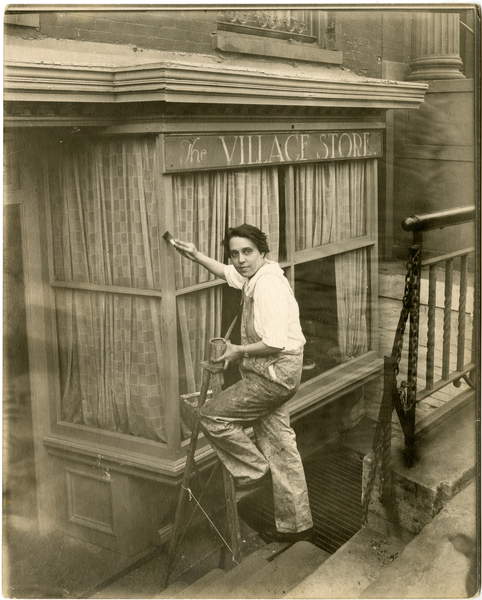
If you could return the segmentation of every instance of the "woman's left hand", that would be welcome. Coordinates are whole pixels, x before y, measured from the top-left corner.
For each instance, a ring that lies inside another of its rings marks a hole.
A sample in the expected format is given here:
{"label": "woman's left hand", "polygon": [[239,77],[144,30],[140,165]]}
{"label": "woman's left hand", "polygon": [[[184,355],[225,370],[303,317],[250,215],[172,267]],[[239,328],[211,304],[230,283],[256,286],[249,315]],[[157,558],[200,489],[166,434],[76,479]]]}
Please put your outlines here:
{"label": "woman's left hand", "polygon": [[229,363],[234,362],[242,358],[243,353],[241,349],[241,346],[233,344],[226,340],[226,349],[223,355],[213,362],[220,362],[224,361],[224,369],[228,369]]}

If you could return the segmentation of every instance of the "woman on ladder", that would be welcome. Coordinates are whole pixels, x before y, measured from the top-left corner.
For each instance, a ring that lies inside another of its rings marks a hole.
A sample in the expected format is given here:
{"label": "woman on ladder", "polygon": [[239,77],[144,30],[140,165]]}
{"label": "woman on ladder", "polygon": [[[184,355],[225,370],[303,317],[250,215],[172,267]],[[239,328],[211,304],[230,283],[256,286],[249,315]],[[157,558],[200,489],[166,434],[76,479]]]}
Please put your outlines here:
{"label": "woman on ladder", "polygon": [[[232,264],[226,265],[201,253],[192,243],[174,239],[175,248],[185,257],[200,264],[218,277],[225,279],[230,286],[242,290],[241,345],[232,344],[228,339],[225,353],[219,359],[225,367],[234,362],[240,362],[241,380],[211,398],[200,411],[200,424],[224,465],[235,479],[236,486],[241,489],[255,489],[271,476],[273,488],[275,527],[259,533],[267,540],[294,541],[311,538],[312,520],[303,466],[285,404],[295,393],[300,384],[305,340],[300,326],[298,305],[288,281],[279,265],[265,258],[269,251],[266,234],[253,225],[244,224],[237,227],[228,229],[224,243]],[[255,431],[256,445],[243,429],[251,425]]]}

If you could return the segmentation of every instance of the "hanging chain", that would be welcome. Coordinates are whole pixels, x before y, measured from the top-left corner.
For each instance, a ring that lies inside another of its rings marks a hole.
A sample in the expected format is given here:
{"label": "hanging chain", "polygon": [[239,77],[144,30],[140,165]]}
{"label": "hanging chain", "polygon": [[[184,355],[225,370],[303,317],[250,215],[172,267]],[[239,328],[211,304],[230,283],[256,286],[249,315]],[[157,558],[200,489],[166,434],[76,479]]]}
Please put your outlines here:
{"label": "hanging chain", "polygon": [[[395,336],[390,359],[385,358],[384,377],[384,391],[379,411],[372,449],[373,460],[370,469],[363,499],[362,508],[363,522],[367,522],[369,505],[375,485],[376,475],[380,471],[380,498],[388,510],[392,510],[389,494],[390,478],[391,416],[392,416],[394,396],[398,398],[399,404],[404,411],[409,411],[416,397],[416,365],[418,350],[418,320],[421,259],[421,247],[413,245],[410,249],[410,253],[406,265],[405,284],[401,310]],[[409,346],[409,375],[415,374],[415,379],[408,378],[410,384],[404,381],[397,385],[397,379],[400,369],[400,364],[403,348],[403,340],[407,322],[410,316],[411,332]]]}
{"label": "hanging chain", "polygon": [[[395,384],[400,404],[404,411],[409,411],[413,406],[416,400],[416,380],[418,353],[418,322],[420,278],[421,262],[421,247],[416,245],[410,247],[410,254],[406,264],[405,284],[401,310],[391,354],[394,361]],[[411,328],[409,344],[409,350],[408,381],[401,381],[400,386],[396,386],[396,378],[399,374],[400,364],[403,348],[403,342],[407,321],[410,317]]]}

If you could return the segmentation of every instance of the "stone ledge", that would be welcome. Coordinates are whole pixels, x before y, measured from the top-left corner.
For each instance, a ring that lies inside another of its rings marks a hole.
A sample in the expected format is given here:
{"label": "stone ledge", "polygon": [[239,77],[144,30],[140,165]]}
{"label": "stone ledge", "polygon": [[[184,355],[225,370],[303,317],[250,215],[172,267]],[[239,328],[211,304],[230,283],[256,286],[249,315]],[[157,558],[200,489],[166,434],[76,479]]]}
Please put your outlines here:
{"label": "stone ledge", "polygon": [[[472,401],[461,408],[439,426],[420,438],[418,449],[419,461],[411,468],[407,468],[404,464],[402,456],[403,440],[398,437],[392,441],[393,496],[394,500],[392,511],[388,510],[379,500],[379,474],[377,476],[369,507],[368,526],[385,534],[395,532],[399,535],[408,532],[416,535],[438,514],[448,501],[468,485],[474,477],[476,461],[476,416],[474,397]],[[365,489],[369,471],[373,460],[373,453],[365,456],[363,467],[363,489]]]}
{"label": "stone ledge", "polygon": [[278,40],[267,37],[219,30],[216,35],[215,42],[215,49],[223,51],[237,53],[257,55],[313,62],[341,65],[343,61],[343,55],[341,51],[329,50],[322,49],[316,46],[289,40]]}
{"label": "stone ledge", "polygon": [[384,568],[377,580],[367,587],[359,597],[366,598],[455,598],[472,597],[477,591],[477,570],[478,566],[476,508],[478,495],[473,482],[454,497],[423,531],[407,545],[396,561]]}

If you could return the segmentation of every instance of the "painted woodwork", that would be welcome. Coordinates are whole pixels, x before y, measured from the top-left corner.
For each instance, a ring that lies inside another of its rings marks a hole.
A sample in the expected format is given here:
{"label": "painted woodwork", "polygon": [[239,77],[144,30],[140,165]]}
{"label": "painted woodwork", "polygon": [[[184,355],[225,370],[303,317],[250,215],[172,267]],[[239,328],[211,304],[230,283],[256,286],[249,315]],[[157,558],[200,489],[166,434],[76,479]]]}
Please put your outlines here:
{"label": "painted woodwork", "polygon": [[[73,535],[126,555],[133,555],[149,545],[158,529],[168,533],[172,497],[184,467],[186,443],[181,440],[179,407],[176,308],[176,297],[212,286],[223,285],[223,280],[214,280],[179,290],[175,290],[173,256],[169,252],[162,258],[166,274],[160,290],[136,289],[86,284],[72,284],[55,280],[51,253],[44,251],[52,245],[48,235],[49,216],[37,194],[33,199],[37,216],[28,223],[27,238],[44,240],[30,259],[41,276],[46,308],[38,318],[37,329],[41,325],[45,332],[40,345],[32,348],[34,365],[38,364],[41,373],[50,373],[34,391],[36,405],[50,405],[48,413],[43,415],[44,427],[38,430],[39,460],[44,471],[41,478],[50,480],[50,487],[45,491],[47,503],[57,506],[52,518]],[[167,392],[166,414],[168,421],[166,444],[61,421],[58,410],[59,404],[58,368],[52,355],[46,358],[45,348],[56,346],[52,294],[62,287],[89,291],[152,296],[163,303],[161,334],[170,350],[161,357]],[[377,243],[376,182],[366,182],[375,191],[369,199],[366,235],[357,238],[300,251],[295,251],[294,224],[294,190],[293,163],[284,166],[284,192],[286,204],[286,257],[281,263],[293,283],[296,265],[360,248],[369,249],[369,280],[373,319],[370,324],[373,350],[306,381],[289,406],[293,421],[320,410],[327,410],[335,401],[359,389],[378,375],[381,364],[373,345],[376,316],[377,280],[376,267]],[[169,136],[184,133],[190,138],[196,130],[213,135],[218,131],[231,141],[240,135],[264,135],[285,143],[289,136],[328,135],[335,132],[345,140],[359,134],[363,150],[363,132],[369,132],[375,141],[373,146],[367,139],[367,150],[374,148],[381,154],[383,124],[378,115],[366,120],[357,114],[334,127],[333,122],[317,122],[312,118],[279,118],[271,124],[260,118],[247,123],[242,134],[236,120],[216,118],[211,121],[168,119],[159,118],[150,124],[151,134],[156,136],[156,184],[162,227],[171,229],[174,222],[171,175],[166,168]],[[97,135],[139,135],[138,123],[133,122],[110,127]],[[203,437],[195,457],[201,469],[213,462],[213,452]],[[50,140],[54,145],[65,139],[63,132]],[[150,128],[144,122],[141,133]],[[53,472],[56,476],[45,476],[45,472]],[[139,505],[147,508],[139,512]],[[80,133],[71,132],[73,138]]]}

